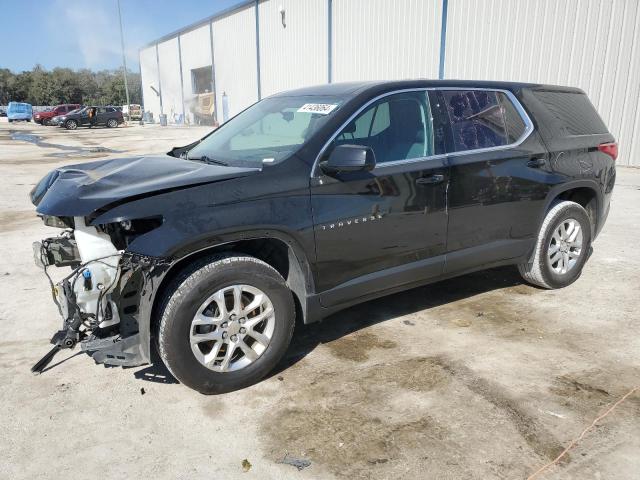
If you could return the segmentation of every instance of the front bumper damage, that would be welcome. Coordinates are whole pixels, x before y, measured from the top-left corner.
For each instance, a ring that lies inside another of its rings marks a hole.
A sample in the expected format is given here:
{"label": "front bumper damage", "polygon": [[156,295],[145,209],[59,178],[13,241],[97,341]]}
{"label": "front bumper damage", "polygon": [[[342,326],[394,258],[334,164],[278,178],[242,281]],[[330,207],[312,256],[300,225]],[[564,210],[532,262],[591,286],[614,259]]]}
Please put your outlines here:
{"label": "front bumper damage", "polygon": [[[105,235],[100,235],[95,228],[84,225],[82,218],[76,218],[76,224],[82,224],[81,229],[66,230],[58,237],[49,238],[34,244],[35,263],[42,268],[50,282],[54,301],[57,305],[62,319],[62,328],[52,336],[51,343],[55,346],[31,369],[35,373],[41,373],[60,350],[73,348],[77,345],[98,363],[116,366],[137,366],[150,362],[150,321],[155,289],[170,264],[168,260],[116,250]],[[71,272],[55,284],[48,271],[51,266],[72,268]]]}

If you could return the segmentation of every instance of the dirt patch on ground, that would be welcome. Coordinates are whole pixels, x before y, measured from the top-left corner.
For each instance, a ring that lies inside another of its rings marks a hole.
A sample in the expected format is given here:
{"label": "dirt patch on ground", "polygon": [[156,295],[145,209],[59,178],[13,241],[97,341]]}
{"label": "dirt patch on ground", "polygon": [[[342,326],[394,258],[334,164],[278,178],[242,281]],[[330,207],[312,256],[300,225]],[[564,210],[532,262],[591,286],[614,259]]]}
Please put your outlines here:
{"label": "dirt patch on ground", "polygon": [[539,289],[524,284],[506,287],[498,291],[487,292],[436,307],[433,312],[440,318],[449,322],[452,326],[466,328],[471,327],[488,331],[501,337],[511,339],[525,336],[528,334],[538,336],[545,332],[545,320],[538,318],[537,313],[531,310],[527,303],[517,297],[535,295],[540,293]]}
{"label": "dirt patch on ground", "polygon": [[[480,377],[460,362],[450,362],[443,359],[437,359],[443,369],[465,385],[470,390],[492,404],[505,414],[533,451],[542,457],[551,460],[556,458],[564,449],[561,443],[537,420],[535,416],[529,413],[527,408],[522,401],[512,397],[502,387],[488,379]],[[563,458],[564,463],[570,460],[568,455]]]}
{"label": "dirt patch on ground", "polygon": [[431,418],[421,408],[410,414],[399,415],[387,406],[396,399],[390,397],[389,391],[399,395],[406,391],[429,392],[447,384],[449,379],[441,367],[431,358],[413,358],[390,364],[377,364],[341,372],[325,372],[320,374],[309,383],[308,387],[290,390],[280,409],[268,416],[260,431],[269,444],[274,458],[286,451],[293,455],[308,458],[340,477],[366,478],[372,465],[393,467],[412,456],[414,447],[433,449],[438,444],[446,440],[446,428]]}
{"label": "dirt patch on ground", "polygon": [[327,344],[329,349],[333,355],[339,358],[360,362],[367,360],[371,351],[378,348],[385,349],[395,348],[397,346],[396,342],[386,339],[381,339],[370,332],[362,331],[333,341]]}
{"label": "dirt patch on ground", "polygon": [[[276,458],[285,452],[308,459],[340,478],[371,478],[371,466],[375,466],[378,478],[415,478],[420,471],[449,472],[452,478],[478,478],[478,472],[467,471],[465,465],[470,463],[469,456],[483,454],[468,450],[484,435],[490,436],[495,424],[509,424],[517,440],[513,442],[514,455],[521,456],[530,448],[538,462],[554,458],[562,451],[562,445],[528,412],[528,408],[494,382],[480,377],[467,367],[440,357],[418,357],[387,363],[376,364],[340,372],[321,373],[309,383],[287,391],[279,406],[262,425],[261,434],[268,447],[268,454]],[[513,465],[498,464],[490,458],[485,460],[487,472],[508,470],[515,479],[526,470],[526,464],[513,459]],[[477,410],[480,401],[487,412],[486,416],[468,413],[468,401],[473,401]],[[450,407],[443,409],[440,404],[446,400]]]}
{"label": "dirt patch on ground", "polygon": [[34,210],[7,210],[9,211],[0,212],[0,232],[4,232],[18,230],[22,229],[25,226],[30,224],[37,223],[37,218]]}

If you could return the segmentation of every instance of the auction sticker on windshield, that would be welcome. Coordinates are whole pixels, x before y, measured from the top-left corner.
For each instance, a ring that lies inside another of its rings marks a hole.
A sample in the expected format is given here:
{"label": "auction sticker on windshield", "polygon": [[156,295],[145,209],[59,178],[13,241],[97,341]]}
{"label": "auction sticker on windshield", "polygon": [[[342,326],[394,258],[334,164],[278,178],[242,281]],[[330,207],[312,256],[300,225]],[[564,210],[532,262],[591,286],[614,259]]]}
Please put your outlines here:
{"label": "auction sticker on windshield", "polygon": [[335,104],[324,104],[312,103],[308,103],[300,107],[297,112],[309,113],[313,113],[325,115],[330,113],[339,105]]}

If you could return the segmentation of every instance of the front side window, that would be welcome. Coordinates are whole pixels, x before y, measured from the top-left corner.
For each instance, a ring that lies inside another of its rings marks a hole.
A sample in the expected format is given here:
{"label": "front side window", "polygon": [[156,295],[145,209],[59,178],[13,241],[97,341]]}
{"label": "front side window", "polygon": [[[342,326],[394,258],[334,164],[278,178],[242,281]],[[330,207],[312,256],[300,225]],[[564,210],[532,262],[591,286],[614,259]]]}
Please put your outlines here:
{"label": "front side window", "polygon": [[209,160],[237,165],[262,163],[271,164],[282,160],[297,151],[340,107],[343,101],[341,97],[299,96],[267,98],[255,104],[235,117],[203,140],[188,152],[188,158],[195,160]]}
{"label": "front side window", "polygon": [[382,163],[426,157],[435,154],[434,147],[434,135],[430,109],[425,90],[424,91],[406,92],[385,96],[368,107],[342,129],[333,142],[334,146],[347,144],[366,146],[373,149],[377,163]]}

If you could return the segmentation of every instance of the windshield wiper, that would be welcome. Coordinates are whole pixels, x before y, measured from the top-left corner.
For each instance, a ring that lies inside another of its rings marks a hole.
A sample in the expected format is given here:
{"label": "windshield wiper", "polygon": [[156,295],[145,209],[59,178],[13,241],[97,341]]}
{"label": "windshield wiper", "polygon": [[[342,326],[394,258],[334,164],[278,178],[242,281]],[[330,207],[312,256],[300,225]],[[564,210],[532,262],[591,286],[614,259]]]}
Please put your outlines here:
{"label": "windshield wiper", "polygon": [[229,166],[229,164],[228,163],[221,160],[214,159],[210,158],[205,155],[202,156],[198,158],[188,157],[187,155],[187,159],[201,161],[208,164],[224,166]]}

